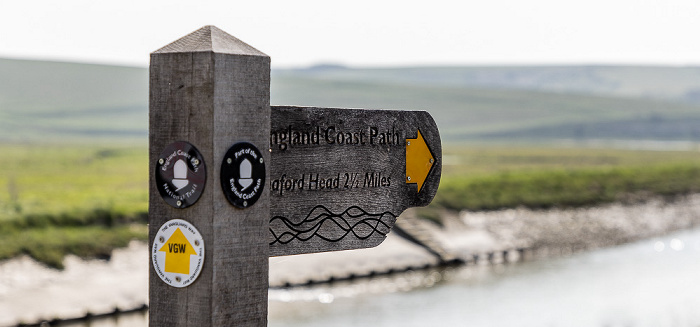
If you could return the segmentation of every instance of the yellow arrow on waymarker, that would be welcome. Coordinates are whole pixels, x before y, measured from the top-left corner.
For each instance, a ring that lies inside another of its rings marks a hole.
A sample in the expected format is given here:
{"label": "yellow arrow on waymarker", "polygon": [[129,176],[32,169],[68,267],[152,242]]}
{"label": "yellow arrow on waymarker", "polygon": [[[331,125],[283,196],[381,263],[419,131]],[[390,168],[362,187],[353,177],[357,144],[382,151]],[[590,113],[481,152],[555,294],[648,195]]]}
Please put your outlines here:
{"label": "yellow arrow on waymarker", "polygon": [[158,251],[166,253],[164,271],[171,273],[189,274],[190,266],[190,256],[197,254],[193,247],[179,228],[177,228],[165,243]]}
{"label": "yellow arrow on waymarker", "polygon": [[413,183],[417,184],[417,191],[419,193],[435,161],[433,156],[429,148],[419,130],[417,132],[417,138],[413,139],[406,139],[406,183]]}

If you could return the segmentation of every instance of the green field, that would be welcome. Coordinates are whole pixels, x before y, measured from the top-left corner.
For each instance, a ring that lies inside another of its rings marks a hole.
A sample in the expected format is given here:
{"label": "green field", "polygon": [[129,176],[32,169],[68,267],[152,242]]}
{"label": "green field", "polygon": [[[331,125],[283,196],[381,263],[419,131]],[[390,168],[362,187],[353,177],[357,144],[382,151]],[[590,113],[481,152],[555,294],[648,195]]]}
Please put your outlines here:
{"label": "green field", "polygon": [[107,257],[114,247],[124,246],[132,239],[147,240],[147,223],[148,195],[147,149],[143,146],[138,147],[43,145],[17,145],[5,144],[0,146],[0,164],[6,172],[0,176],[0,186],[3,190],[0,194],[0,260],[26,253],[54,267],[62,267],[62,259],[65,254],[72,253],[86,257]]}
{"label": "green field", "polygon": [[442,209],[455,210],[493,210],[507,208],[524,207],[536,209],[558,207],[576,207],[597,205],[612,202],[644,201],[653,196],[664,196],[672,198],[678,195],[700,192],[700,151],[638,151],[605,149],[506,147],[448,147],[444,157],[445,165],[439,191],[430,207],[419,211],[424,216],[435,219],[435,213]]}
{"label": "green field", "polygon": [[[700,68],[690,67],[543,66],[539,67],[432,67],[377,69],[351,69],[340,67],[276,70],[272,71],[271,104],[428,110],[438,123],[444,147],[444,166],[440,189],[432,205],[419,213],[426,218],[437,219],[442,210],[489,210],[522,206],[533,208],[589,206],[614,201],[638,201],[659,195],[669,197],[700,191]],[[141,68],[0,59],[0,168],[0,261],[24,253],[55,267],[62,267],[62,258],[69,252],[85,257],[108,257],[112,248],[126,245],[132,239],[147,240],[148,181],[147,142],[148,70]],[[624,144],[616,149],[585,147],[590,144]],[[619,150],[629,145],[663,151]]]}
{"label": "green field", "polygon": [[[147,235],[148,179],[146,146],[44,145],[0,145],[0,164],[11,173],[0,176],[0,186],[6,190],[0,198],[0,260],[25,253],[54,267],[61,267],[64,254],[71,253],[86,257],[107,257],[112,248],[126,245],[132,239],[147,240]],[[672,196],[700,191],[700,151],[632,151],[578,148],[447,145],[444,152],[444,170],[440,188],[433,205],[419,212],[425,217],[435,219],[438,210],[488,210],[521,206],[534,208],[586,206],[613,201],[643,200],[654,195]]]}

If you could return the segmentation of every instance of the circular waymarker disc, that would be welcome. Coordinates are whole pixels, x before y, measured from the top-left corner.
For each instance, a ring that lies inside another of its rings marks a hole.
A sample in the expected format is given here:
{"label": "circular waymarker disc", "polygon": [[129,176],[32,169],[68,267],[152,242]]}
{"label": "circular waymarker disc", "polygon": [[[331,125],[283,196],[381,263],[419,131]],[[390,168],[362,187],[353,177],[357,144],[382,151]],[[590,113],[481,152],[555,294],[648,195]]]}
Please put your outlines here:
{"label": "circular waymarker disc", "polygon": [[253,144],[246,142],[240,142],[233,145],[226,153],[223,159],[221,169],[221,185],[226,197],[230,203],[239,208],[247,208],[251,206],[258,200],[264,189],[265,183],[265,164],[261,153]]}
{"label": "circular waymarker disc", "polygon": [[198,230],[190,223],[184,220],[178,219],[174,219],[168,221],[161,226],[153,241],[153,245],[151,253],[153,267],[157,275],[168,285],[179,288],[188,286],[196,280],[202,270],[204,259],[204,241]]}
{"label": "circular waymarker disc", "polygon": [[205,186],[206,180],[206,168],[203,157],[197,149],[190,143],[183,141],[178,141],[168,145],[161,153],[156,162],[155,174],[156,184],[161,197],[170,205],[176,208],[185,208],[194,204],[201,196]]}

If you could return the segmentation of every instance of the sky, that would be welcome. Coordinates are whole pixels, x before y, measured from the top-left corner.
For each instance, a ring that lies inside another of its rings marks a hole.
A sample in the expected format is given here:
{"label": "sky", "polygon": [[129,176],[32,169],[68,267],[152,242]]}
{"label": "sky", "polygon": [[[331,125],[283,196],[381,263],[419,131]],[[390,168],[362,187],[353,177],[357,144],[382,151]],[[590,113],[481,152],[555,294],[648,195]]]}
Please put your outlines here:
{"label": "sky", "polygon": [[700,45],[697,34],[700,30],[700,1],[696,0],[477,0],[384,1],[377,0],[328,1],[306,0],[269,1],[261,0],[118,0],[0,0],[0,57],[57,60],[139,66],[148,66],[149,53],[205,25],[214,25],[272,57],[273,68],[303,67],[316,64],[341,64],[358,67],[436,65],[626,64],[635,65],[700,65]]}

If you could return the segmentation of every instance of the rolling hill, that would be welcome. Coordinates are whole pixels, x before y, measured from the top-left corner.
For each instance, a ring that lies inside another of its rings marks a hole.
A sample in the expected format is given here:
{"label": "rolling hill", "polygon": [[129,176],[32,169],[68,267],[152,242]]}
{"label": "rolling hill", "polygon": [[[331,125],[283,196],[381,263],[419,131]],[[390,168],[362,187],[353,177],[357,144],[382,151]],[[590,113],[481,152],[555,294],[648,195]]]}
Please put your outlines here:
{"label": "rolling hill", "polygon": [[147,112],[148,90],[148,74],[147,69],[98,65],[0,59],[0,141],[29,141],[36,142],[73,141],[135,140],[147,138],[148,119]]}
{"label": "rolling hill", "polygon": [[[271,104],[429,110],[436,120],[445,141],[533,141],[607,139],[700,141],[700,67],[629,67],[609,66],[533,67],[439,67],[376,69],[354,69],[337,66],[318,66],[305,69],[273,70],[272,76]],[[147,137],[148,70],[144,68],[0,59],[0,142],[144,142]]]}
{"label": "rolling hill", "polygon": [[407,84],[524,90],[548,92],[639,98],[693,102],[700,102],[700,67],[640,66],[535,66],[419,67],[362,69],[351,69],[336,65],[319,65],[304,69],[289,70],[288,74],[332,80],[353,81],[369,81],[396,84]]}

